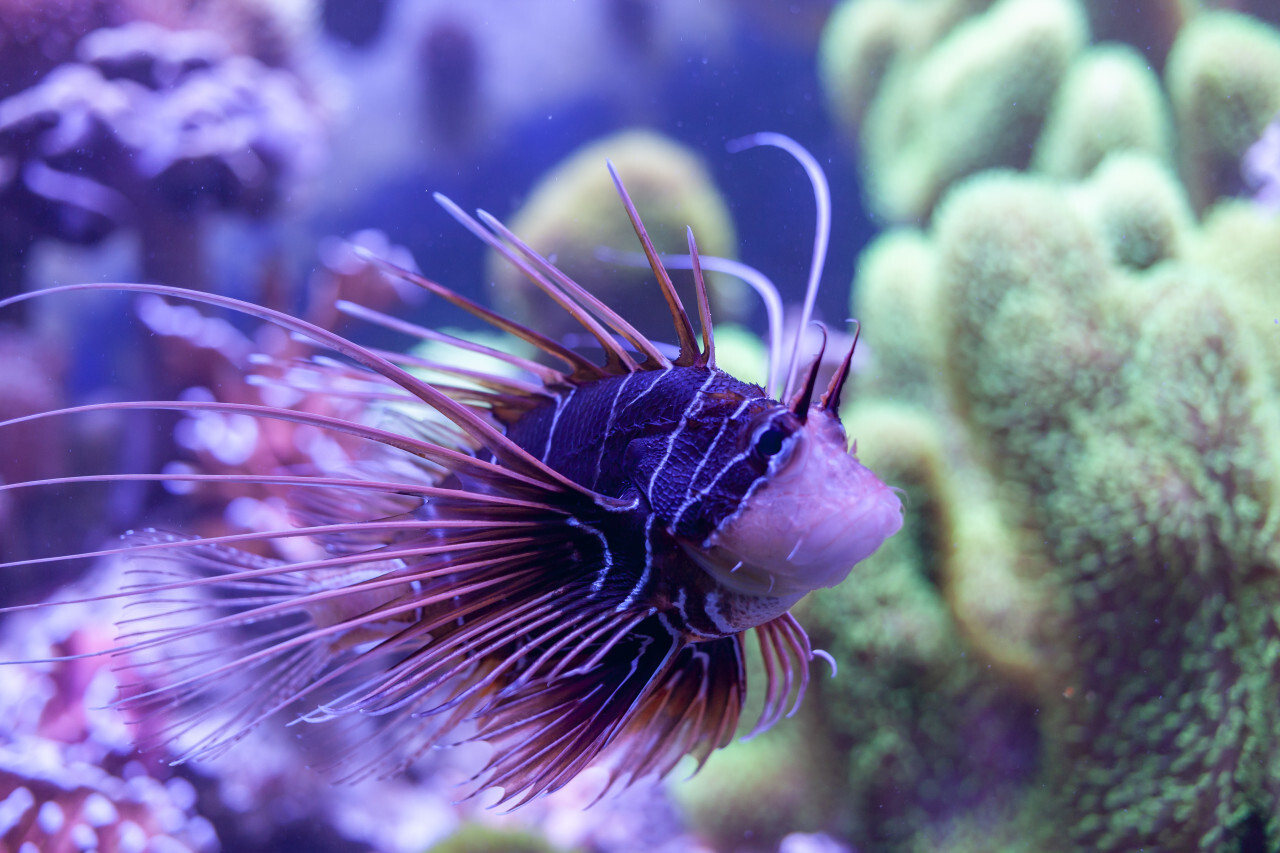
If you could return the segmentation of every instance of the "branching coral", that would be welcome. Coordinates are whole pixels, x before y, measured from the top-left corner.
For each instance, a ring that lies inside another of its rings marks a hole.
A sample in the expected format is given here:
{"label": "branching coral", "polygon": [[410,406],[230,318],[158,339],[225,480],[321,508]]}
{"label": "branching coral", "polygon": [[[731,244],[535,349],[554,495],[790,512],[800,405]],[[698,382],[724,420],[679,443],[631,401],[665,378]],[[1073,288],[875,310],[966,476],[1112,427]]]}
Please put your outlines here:
{"label": "branching coral", "polygon": [[1104,44],[1084,51],[1070,67],[1055,98],[1037,142],[1032,161],[1034,169],[1055,176],[1077,178],[1087,176],[1111,151],[1133,150],[1149,153],[1163,160],[1171,159],[1172,135],[1171,119],[1160,91],[1160,81],[1137,51],[1127,46]]}
{"label": "branching coral", "polygon": [[[944,118],[930,94],[980,54],[957,49],[975,28],[989,33],[988,56],[1006,56],[1015,32],[993,25],[1015,5],[868,0],[843,6],[828,32],[825,70],[832,102],[861,134],[872,202],[887,219],[927,221],[925,228],[897,228],[878,239],[860,262],[853,307],[874,358],[845,417],[864,457],[907,491],[910,521],[896,541],[848,585],[848,600],[837,613],[814,608],[812,634],[842,660],[841,680],[824,683],[814,735],[848,748],[847,777],[835,806],[855,843],[898,849],[986,850],[1261,850],[1279,847],[1280,625],[1280,335],[1276,331],[1280,223],[1261,206],[1241,200],[1240,158],[1280,109],[1280,33],[1256,18],[1173,3],[1142,4],[1127,18],[1106,20],[1106,3],[1074,6],[1089,21],[1042,111],[1027,112],[1031,156],[1020,162],[983,134],[1009,120],[1014,105],[956,95],[952,147],[878,146],[888,116],[925,115],[914,127],[932,134]],[[953,21],[924,27],[914,42],[903,25],[908,7]],[[851,62],[844,45],[879,45],[873,61]],[[894,815],[880,810],[876,785],[892,778]],[[880,591],[893,578],[915,596],[886,599]],[[985,71],[988,83],[1013,70],[1012,60]],[[989,741],[965,741],[976,717]],[[984,787],[999,792],[998,804],[968,794]],[[915,185],[885,179],[912,167]],[[1144,30],[1155,53],[1138,56]],[[1129,45],[1085,45],[1117,36]]]}
{"label": "branching coral", "polygon": [[1280,34],[1257,18],[1232,12],[1199,11],[1181,0],[1126,5],[1078,0],[999,0],[990,4],[957,0],[848,0],[834,13],[824,35],[820,66],[831,112],[859,141],[864,180],[872,210],[888,221],[927,221],[948,187],[964,177],[989,168],[1030,168],[1063,177],[1084,177],[1109,153],[1131,149],[1166,159],[1174,156],[1171,124],[1176,125],[1183,180],[1196,210],[1241,189],[1238,160],[1280,108]]}
{"label": "branching coral", "polygon": [[186,791],[190,787],[163,784],[140,773],[128,779],[114,776],[96,767],[77,763],[63,764],[56,760],[40,767],[39,763],[55,757],[41,752],[0,750],[0,839],[9,851],[38,850],[47,853],[70,853],[88,850],[117,853],[162,849],[174,853],[197,853],[218,850],[217,840],[206,822],[192,820],[182,799],[174,798],[174,791]]}
{"label": "branching coral", "polygon": [[[196,812],[196,791],[187,779],[172,772],[155,754],[136,751],[123,715],[101,706],[111,699],[117,683],[108,662],[98,656],[37,665],[19,664],[0,667],[0,834],[0,850],[57,853],[92,850],[113,853],[160,850],[178,853],[213,853],[220,843],[209,821]],[[18,631],[16,617],[7,622],[0,643],[9,658],[20,647],[22,658],[52,654],[91,655],[109,646],[109,632],[84,609],[64,620],[37,622],[26,618]]]}
{"label": "branching coral", "polygon": [[1280,32],[1246,16],[1222,12],[1201,14],[1180,36],[1169,59],[1165,77],[1175,111],[1180,141],[1182,175],[1195,208],[1206,209],[1218,196],[1237,193],[1242,189],[1240,159],[1280,111]]}
{"label": "branching coral", "polygon": [[[917,17],[951,19],[959,16],[959,4],[945,0],[929,4],[924,15],[914,2],[891,2],[849,3],[847,13],[834,16],[822,43],[824,82],[838,118],[859,130],[864,176],[875,213],[893,220],[925,218],[947,185],[974,172],[998,166],[1024,167],[1061,80],[1087,37],[1084,15],[1072,0],[1000,0],[985,13],[964,19],[951,29],[927,25],[917,29],[913,24]],[[889,56],[878,62],[850,59],[870,41],[877,47],[872,56]],[[865,102],[864,114],[855,110]]]}
{"label": "branching coral", "polygon": [[[295,74],[233,50],[227,38],[208,30],[168,30],[146,22],[89,32],[76,46],[78,61],[61,64],[35,84],[0,101],[0,209],[0,255],[11,264],[36,239],[47,237],[92,244],[119,226],[135,227],[142,238],[142,272],[147,279],[187,285],[201,284],[198,220],[209,210],[234,210],[258,216],[276,207],[297,177],[312,172],[318,163],[324,128],[323,111]],[[13,268],[5,277],[11,285],[21,280]]]}
{"label": "branching coral", "polygon": [[[1280,785],[1276,689],[1280,668],[1280,450],[1273,425],[1280,415],[1273,321],[1280,307],[1256,265],[1275,241],[1275,228],[1260,211],[1233,206],[1222,211],[1248,239],[1227,250],[1221,224],[1199,228],[1175,179],[1155,161],[1130,154],[1104,162],[1093,180],[1073,186],[1031,176],[996,174],[967,181],[945,200],[929,233],[899,232],[881,243],[861,278],[857,306],[880,371],[862,378],[862,398],[849,414],[866,456],[907,486],[917,520],[897,550],[916,550],[877,570],[932,582],[909,612],[934,616],[962,687],[952,697],[993,689],[978,706],[1006,721],[992,745],[960,748],[959,767],[1003,750],[1034,763],[1034,776],[999,775],[1001,784],[1023,790],[1016,815],[995,815],[978,802],[958,823],[918,814],[902,842],[949,838],[951,849],[971,849],[962,828],[1017,838],[1034,849],[1268,849],[1280,842],[1273,804]],[[957,700],[933,707],[918,700],[892,722],[873,727],[850,745],[855,769],[886,731],[963,731],[975,711]],[[918,645],[898,643],[842,674],[862,690],[893,684],[878,668]],[[896,788],[903,801],[925,810],[935,795],[926,773]],[[948,695],[927,672],[907,675],[909,696]],[[857,634],[831,614],[822,620],[833,646]],[[1011,690],[1036,713],[1011,716],[999,689]],[[881,603],[864,615],[863,626],[901,609]],[[868,794],[853,786],[848,809],[866,809]],[[873,598],[866,580],[849,594],[864,603]],[[903,269],[913,272],[912,288],[903,288]],[[895,312],[896,325],[874,321]]]}
{"label": "branching coral", "polygon": [[[1256,337],[1269,331],[1259,320],[1268,306],[1233,291],[1230,278],[1211,268],[1169,262],[1133,279],[1101,268],[1087,244],[1089,227],[1047,188],[994,182],[972,185],[950,202],[937,227],[943,298],[961,313],[948,333],[953,393],[1004,491],[1006,512],[1037,532],[1072,625],[1043,671],[1056,681],[1039,685],[1046,712],[1045,777],[1058,800],[1046,815],[1079,842],[1105,848],[1227,849],[1242,835],[1261,832],[1278,842],[1272,819],[1276,778],[1269,744],[1276,729],[1274,659],[1280,649],[1277,616],[1275,498],[1280,481],[1274,438],[1274,376]],[[1086,260],[1055,276],[1063,230],[1077,233],[1072,255]],[[1027,265],[1022,277],[992,277],[983,260],[997,256]],[[972,217],[977,213],[1035,223],[1022,229],[975,227]],[[1075,701],[1049,703],[1063,689],[1072,689]]]}

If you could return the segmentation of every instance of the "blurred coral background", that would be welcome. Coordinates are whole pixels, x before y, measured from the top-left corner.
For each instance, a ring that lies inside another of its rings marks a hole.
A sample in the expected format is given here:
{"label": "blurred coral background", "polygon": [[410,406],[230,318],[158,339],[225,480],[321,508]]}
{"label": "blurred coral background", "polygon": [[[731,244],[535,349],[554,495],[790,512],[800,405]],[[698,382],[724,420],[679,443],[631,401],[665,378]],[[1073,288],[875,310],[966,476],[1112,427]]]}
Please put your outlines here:
{"label": "blurred coral background", "polygon": [[[379,345],[404,345],[333,310],[345,298],[432,327],[475,327],[464,315],[391,285],[361,260],[366,249],[559,336],[536,296],[434,203],[432,192],[489,211],[654,336],[665,335],[646,277],[604,253],[635,248],[603,163],[615,161],[662,251],[681,253],[688,224],[704,252],[742,260],[772,277],[788,304],[800,300],[813,240],[813,195],[801,169],[781,154],[726,152],[727,141],[762,129],[790,134],[814,153],[831,180],[835,225],[817,316],[837,332],[858,317],[864,340],[844,419],[864,461],[907,496],[906,528],[841,586],[806,599],[797,616],[840,667],[834,679],[818,661],[804,707],[767,734],[717,753],[697,777],[637,786],[584,811],[594,792],[591,775],[510,815],[457,799],[460,765],[446,749],[394,779],[331,787],[289,726],[267,725],[218,761],[179,765],[109,704],[117,688],[107,659],[0,666],[0,851],[662,851],[842,853],[857,851],[1280,850],[1280,219],[1280,5],[1271,0],[701,0],[0,0],[0,297],[70,282],[148,281],[212,291],[274,307]],[[254,354],[288,355],[288,335],[212,311],[106,291],[25,301],[0,313],[0,420],[65,406],[130,399],[258,399]],[[109,472],[266,470],[346,450],[330,438],[230,417],[115,411],[10,426],[0,440],[0,483]],[[110,547],[126,529],[150,526],[208,535],[254,529],[287,511],[279,491],[115,484],[0,491],[0,562]],[[119,608],[91,603],[0,620],[0,659],[20,660],[108,649]],[[14,566],[0,580],[0,605],[87,595],[124,583],[121,565]],[[716,278],[712,304],[735,373],[762,382],[763,310],[742,284]],[[320,389],[297,405],[324,411]]]}

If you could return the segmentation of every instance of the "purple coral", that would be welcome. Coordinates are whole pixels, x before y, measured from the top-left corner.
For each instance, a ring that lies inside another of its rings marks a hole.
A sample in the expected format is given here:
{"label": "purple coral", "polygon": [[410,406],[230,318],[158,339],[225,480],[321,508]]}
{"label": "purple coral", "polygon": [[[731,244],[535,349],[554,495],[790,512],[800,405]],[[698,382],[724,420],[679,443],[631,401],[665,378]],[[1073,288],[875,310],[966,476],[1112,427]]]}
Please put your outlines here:
{"label": "purple coral", "polygon": [[[210,822],[196,813],[196,790],[188,780],[172,773],[151,754],[139,755],[133,745],[127,719],[118,711],[102,707],[114,694],[116,682],[106,658],[78,658],[40,664],[17,664],[0,667],[0,851],[60,853],[87,850],[115,853],[158,851],[177,853],[210,853],[219,849],[218,837]],[[54,619],[12,618],[0,640],[5,659],[100,652],[111,645],[103,608],[81,605]]]}
{"label": "purple coral", "polygon": [[1254,198],[1256,202],[1273,212],[1280,212],[1280,117],[1276,117],[1265,129],[1261,137],[1246,150],[1242,162],[1242,173],[1247,185],[1255,190]]}
{"label": "purple coral", "polygon": [[199,220],[206,211],[227,210],[260,216],[278,205],[295,178],[313,172],[320,160],[324,125],[323,112],[294,74],[232,51],[224,37],[210,31],[170,31],[147,22],[90,32],[77,46],[79,61],[58,66],[39,83],[0,102],[0,211],[0,253],[12,259],[42,236],[91,244],[121,225],[136,228],[141,235],[145,278],[177,284],[200,285]]}
{"label": "purple coral", "polygon": [[186,780],[173,779],[168,786],[144,774],[135,763],[123,777],[110,774],[100,768],[75,762],[65,764],[49,749],[31,749],[19,752],[3,748],[0,752],[0,834],[5,849],[17,851],[37,850],[49,853],[94,850],[104,853],[141,853],[149,850],[194,853],[219,850],[216,834],[206,820],[191,815],[188,810],[194,794]]}

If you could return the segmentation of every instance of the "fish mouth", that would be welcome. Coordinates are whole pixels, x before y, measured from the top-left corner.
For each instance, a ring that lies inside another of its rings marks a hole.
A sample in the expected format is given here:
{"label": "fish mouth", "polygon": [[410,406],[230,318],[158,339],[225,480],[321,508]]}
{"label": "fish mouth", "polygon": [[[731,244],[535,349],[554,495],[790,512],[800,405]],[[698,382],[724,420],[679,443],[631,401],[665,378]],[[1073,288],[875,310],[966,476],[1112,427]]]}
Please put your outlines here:
{"label": "fish mouth", "polygon": [[846,450],[844,434],[834,417],[824,421],[811,417],[805,440],[799,443],[786,466],[763,476],[731,517],[700,545],[685,548],[692,558],[724,588],[742,594],[796,599],[817,588],[835,586],[845,579],[854,566],[874,553],[882,543],[900,529],[903,522],[901,501],[896,493]]}

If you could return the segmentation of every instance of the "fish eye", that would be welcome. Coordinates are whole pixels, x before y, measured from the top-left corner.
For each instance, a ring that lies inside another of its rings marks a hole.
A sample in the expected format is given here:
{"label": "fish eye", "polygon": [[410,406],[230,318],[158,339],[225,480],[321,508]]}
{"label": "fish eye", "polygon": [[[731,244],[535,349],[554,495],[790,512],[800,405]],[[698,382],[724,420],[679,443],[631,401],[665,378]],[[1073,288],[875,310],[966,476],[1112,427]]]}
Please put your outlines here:
{"label": "fish eye", "polygon": [[766,458],[777,454],[782,448],[786,434],[780,429],[774,426],[770,426],[758,435],[755,440],[754,450],[759,455]]}
{"label": "fish eye", "polygon": [[776,417],[758,426],[752,434],[751,443],[752,451],[759,459],[768,460],[783,452],[787,447],[787,441],[800,425],[789,423],[787,417]]}

